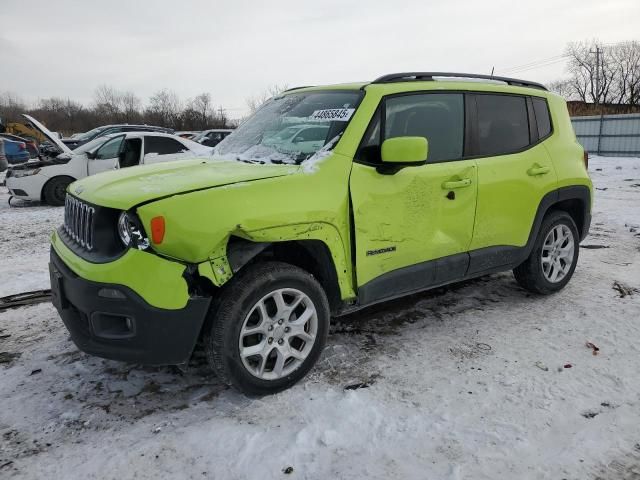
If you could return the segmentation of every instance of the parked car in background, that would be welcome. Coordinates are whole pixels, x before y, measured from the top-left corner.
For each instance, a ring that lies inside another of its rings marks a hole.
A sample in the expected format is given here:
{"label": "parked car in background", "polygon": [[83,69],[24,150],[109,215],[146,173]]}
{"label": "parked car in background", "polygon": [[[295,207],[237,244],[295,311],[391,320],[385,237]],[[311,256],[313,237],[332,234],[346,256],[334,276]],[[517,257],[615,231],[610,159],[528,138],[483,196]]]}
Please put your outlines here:
{"label": "parked car in background", "polygon": [[31,122],[41,128],[43,133],[64,152],[56,157],[45,161],[34,162],[8,170],[6,177],[6,185],[11,195],[26,200],[42,201],[55,206],[64,205],[67,186],[72,182],[84,177],[113,169],[192,158],[200,156],[209,157],[213,149],[175,135],[149,131],[118,133],[98,137],[74,150],[70,149],[34,120]]}
{"label": "parked car in background", "polygon": [[6,159],[9,165],[15,165],[27,162],[30,158],[30,156],[26,146],[26,143],[22,141],[16,141],[5,138],[1,138],[4,144],[4,151]]}
{"label": "parked car in background", "polygon": [[203,145],[211,147],[214,147],[227,136],[233,132],[233,129],[209,129],[201,132],[197,135],[192,138],[192,140],[202,144]]}
{"label": "parked car in background", "polygon": [[62,143],[63,143],[72,150],[94,139],[95,138],[115,133],[119,133],[137,131],[152,131],[172,134],[175,130],[158,126],[146,125],[122,124],[117,124],[115,125],[108,125],[95,128],[75,138],[68,138],[62,139]]}
{"label": "parked car in background", "polygon": [[8,167],[8,162],[5,155],[4,146],[4,139],[0,138],[0,172],[4,172]]}
{"label": "parked car in background", "polygon": [[38,158],[39,154],[39,149],[35,140],[33,139],[26,138],[11,134],[5,133],[0,133],[0,137],[4,138],[18,142],[24,142],[28,151],[29,155],[31,159]]}
{"label": "parked car in background", "polygon": [[270,146],[277,145],[280,150],[284,152],[299,152],[304,154],[316,151],[324,145],[329,128],[328,125],[295,125],[287,127],[270,136],[267,136],[262,142],[263,145]]}
{"label": "parked car in background", "polygon": [[192,139],[197,135],[201,133],[200,131],[176,131],[175,134],[183,138]]}

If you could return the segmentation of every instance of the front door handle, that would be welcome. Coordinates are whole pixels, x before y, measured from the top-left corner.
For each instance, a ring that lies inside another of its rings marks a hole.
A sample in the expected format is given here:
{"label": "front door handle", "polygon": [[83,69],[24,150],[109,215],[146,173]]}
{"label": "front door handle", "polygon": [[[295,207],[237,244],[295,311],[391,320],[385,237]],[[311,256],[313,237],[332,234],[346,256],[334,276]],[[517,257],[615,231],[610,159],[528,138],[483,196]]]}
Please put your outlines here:
{"label": "front door handle", "polygon": [[464,179],[460,180],[454,181],[449,181],[445,182],[442,184],[442,188],[446,190],[450,190],[455,189],[467,187],[471,185],[471,179]]}
{"label": "front door handle", "polygon": [[542,175],[546,174],[550,172],[550,167],[546,166],[533,165],[531,168],[527,170],[527,174],[530,176],[535,176]]}

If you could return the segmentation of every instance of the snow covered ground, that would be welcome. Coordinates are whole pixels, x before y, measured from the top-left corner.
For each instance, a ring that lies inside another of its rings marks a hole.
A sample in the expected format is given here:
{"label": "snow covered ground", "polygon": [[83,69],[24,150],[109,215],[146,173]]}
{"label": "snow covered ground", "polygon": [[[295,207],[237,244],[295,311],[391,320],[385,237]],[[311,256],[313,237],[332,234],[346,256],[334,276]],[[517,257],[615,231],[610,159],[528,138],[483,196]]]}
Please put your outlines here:
{"label": "snow covered ground", "polygon": [[[590,170],[597,188],[591,234],[584,242],[575,276],[563,292],[549,297],[535,297],[517,286],[510,273],[499,274],[384,304],[342,319],[333,326],[326,351],[309,378],[288,391],[261,399],[249,399],[221,385],[198,356],[185,374],[173,368],[146,368],[93,358],[76,351],[51,304],[42,304],[0,313],[0,367],[0,478],[114,478],[318,479],[341,478],[508,479],[640,479],[640,207],[640,159],[592,158]],[[0,187],[0,296],[47,286],[48,231],[61,222],[62,209],[38,206],[8,208],[6,190]],[[601,349],[595,356],[585,342],[592,342]]]}

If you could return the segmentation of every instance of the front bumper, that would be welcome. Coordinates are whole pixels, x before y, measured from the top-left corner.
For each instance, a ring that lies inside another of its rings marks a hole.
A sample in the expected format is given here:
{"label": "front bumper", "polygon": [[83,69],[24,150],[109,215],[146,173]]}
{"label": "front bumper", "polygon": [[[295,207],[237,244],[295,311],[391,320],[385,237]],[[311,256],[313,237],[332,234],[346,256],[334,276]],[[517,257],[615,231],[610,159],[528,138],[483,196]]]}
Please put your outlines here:
{"label": "front bumper", "polygon": [[41,198],[41,194],[43,186],[48,179],[40,174],[32,175],[21,177],[15,177],[8,174],[5,180],[5,183],[11,195],[22,199],[39,201]]}
{"label": "front bumper", "polygon": [[96,282],[81,278],[68,268],[52,247],[50,263],[52,302],[58,311],[74,342],[80,350],[100,357],[150,365],[180,364],[188,361],[199,335],[212,299],[205,297],[190,297],[183,308],[172,310],[152,306],[131,289],[119,284]]}

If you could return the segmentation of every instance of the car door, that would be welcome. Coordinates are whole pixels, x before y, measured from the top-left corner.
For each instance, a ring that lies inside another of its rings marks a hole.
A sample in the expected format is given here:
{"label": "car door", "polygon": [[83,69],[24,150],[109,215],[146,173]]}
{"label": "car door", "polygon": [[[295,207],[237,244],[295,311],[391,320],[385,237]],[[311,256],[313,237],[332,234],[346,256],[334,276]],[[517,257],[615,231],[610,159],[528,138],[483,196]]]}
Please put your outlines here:
{"label": "car door", "polygon": [[[438,284],[463,278],[468,265],[468,250],[472,239],[477,193],[477,176],[475,160],[465,159],[465,108],[464,95],[460,93],[419,93],[387,97],[381,104],[368,129],[357,153],[350,177],[350,186],[355,228],[355,255],[360,302],[368,303],[423,289]],[[401,136],[424,136],[430,144],[427,164],[403,168],[395,172],[381,167],[380,146],[385,139]]]}
{"label": "car door", "polygon": [[162,162],[180,159],[186,157],[193,156],[189,149],[177,140],[170,137],[155,135],[145,135],[144,140],[144,154],[143,163],[146,164]]}
{"label": "car door", "polygon": [[87,175],[93,175],[102,172],[118,168],[119,156],[123,148],[125,135],[119,135],[108,140],[91,155],[88,155],[87,166]]}
{"label": "car door", "polygon": [[544,135],[539,135],[531,98],[523,95],[478,93],[470,96],[472,125],[471,154],[477,157],[478,179],[478,199],[472,247],[470,273],[479,272],[511,263],[513,255],[518,255],[518,249],[527,243],[539,205],[545,194],[556,188],[557,176],[545,146],[538,140]]}

